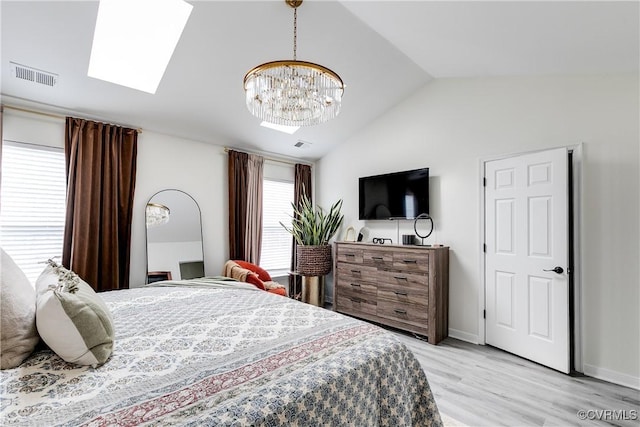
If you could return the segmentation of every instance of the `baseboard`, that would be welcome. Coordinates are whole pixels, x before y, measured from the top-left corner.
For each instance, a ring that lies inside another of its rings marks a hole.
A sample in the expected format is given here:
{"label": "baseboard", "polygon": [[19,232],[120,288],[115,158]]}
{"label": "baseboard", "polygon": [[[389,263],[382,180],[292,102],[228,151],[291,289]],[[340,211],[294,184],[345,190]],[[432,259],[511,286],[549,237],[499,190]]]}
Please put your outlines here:
{"label": "baseboard", "polygon": [[479,339],[478,335],[472,334],[462,331],[457,330],[455,329],[449,328],[448,332],[448,336],[456,339],[474,344],[479,344]]}
{"label": "baseboard", "polygon": [[[638,390],[640,390],[640,378],[632,376],[615,371],[591,365],[585,364],[583,366],[584,375],[592,377],[615,384]],[[479,344],[479,337],[476,335],[450,328],[448,332],[449,337],[475,344]]]}
{"label": "baseboard", "polygon": [[611,370],[591,365],[585,364],[583,366],[584,374],[588,376],[623,386],[635,389],[640,391],[640,378],[632,376]]}

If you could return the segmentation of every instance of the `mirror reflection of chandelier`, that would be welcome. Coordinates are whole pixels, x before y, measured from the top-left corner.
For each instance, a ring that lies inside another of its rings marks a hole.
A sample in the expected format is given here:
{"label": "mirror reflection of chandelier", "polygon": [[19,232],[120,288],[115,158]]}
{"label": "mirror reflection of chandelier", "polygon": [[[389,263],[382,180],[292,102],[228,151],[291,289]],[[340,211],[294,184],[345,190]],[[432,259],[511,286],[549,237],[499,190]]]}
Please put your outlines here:
{"label": "mirror reflection of chandelier", "polygon": [[146,207],[146,227],[152,227],[168,223],[170,216],[170,210],[167,206],[160,204],[152,203],[148,203]]}
{"label": "mirror reflection of chandelier", "polygon": [[247,107],[252,114],[262,120],[272,124],[288,126],[309,126],[323,123],[334,118],[339,114],[344,88],[344,84],[339,75],[324,66],[309,62],[297,60],[297,8],[302,4],[302,0],[285,0],[288,5],[294,9],[293,60],[282,60],[269,62],[259,65],[248,72],[244,79],[244,87]]}

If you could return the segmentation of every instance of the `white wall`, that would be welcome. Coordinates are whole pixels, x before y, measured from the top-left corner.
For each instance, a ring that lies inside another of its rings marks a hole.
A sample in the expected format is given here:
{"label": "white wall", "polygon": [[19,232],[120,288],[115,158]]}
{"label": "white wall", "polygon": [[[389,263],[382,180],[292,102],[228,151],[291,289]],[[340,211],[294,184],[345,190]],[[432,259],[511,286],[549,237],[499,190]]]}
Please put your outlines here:
{"label": "white wall", "polygon": [[222,145],[215,145],[177,138],[144,130],[138,139],[138,156],[132,232],[130,286],[137,287],[145,283],[146,267],[145,222],[145,206],[153,194],[164,189],[175,189],[184,191],[193,197],[199,205],[202,217],[205,275],[220,275],[228,254],[228,204],[227,181],[227,158]]}
{"label": "white wall", "polygon": [[[205,275],[220,275],[228,254],[228,231],[227,156],[223,150],[224,141],[217,145],[192,141],[143,130],[138,139],[137,170],[132,231],[131,254],[130,287],[136,287],[145,284],[146,270],[145,205],[154,193],[166,189],[178,189],[190,194],[200,206],[202,217]],[[57,147],[64,147],[64,120],[34,114],[19,112],[5,107],[3,133],[5,139]]]}
{"label": "white wall", "polygon": [[147,247],[148,255],[148,271],[170,271],[172,280],[182,280],[180,269],[180,262],[202,261],[202,241],[195,241],[193,242],[168,242],[148,243]]}
{"label": "white wall", "polygon": [[[380,173],[424,167],[430,167],[431,211],[436,223],[436,231],[426,243],[442,243],[450,246],[450,334],[471,341],[479,340],[479,295],[483,283],[480,274],[480,200],[479,161],[490,156],[584,143],[584,221],[583,250],[584,368],[586,373],[636,387],[640,387],[639,240],[639,134],[638,75],[619,76],[602,76],[442,79],[433,81],[320,160],[317,165],[317,194],[319,205],[328,206],[338,198],[344,198],[345,227],[352,225],[358,230],[365,223],[358,221],[358,177]],[[397,238],[396,224],[369,222],[374,236]],[[403,230],[411,230],[410,223],[404,222]]]}
{"label": "white wall", "polygon": [[[191,195],[200,206],[202,217],[205,275],[219,275],[228,256],[228,205],[227,182],[227,156],[223,148],[229,141],[213,141],[206,143],[184,139],[143,130],[138,139],[137,177],[134,198],[131,250],[130,287],[138,287],[145,283],[147,259],[146,255],[145,206],[149,199],[160,190],[169,189],[181,190]],[[64,119],[20,112],[5,108],[3,134],[5,139],[64,148]],[[265,176],[275,179],[293,180],[293,166],[268,160],[265,164]]]}

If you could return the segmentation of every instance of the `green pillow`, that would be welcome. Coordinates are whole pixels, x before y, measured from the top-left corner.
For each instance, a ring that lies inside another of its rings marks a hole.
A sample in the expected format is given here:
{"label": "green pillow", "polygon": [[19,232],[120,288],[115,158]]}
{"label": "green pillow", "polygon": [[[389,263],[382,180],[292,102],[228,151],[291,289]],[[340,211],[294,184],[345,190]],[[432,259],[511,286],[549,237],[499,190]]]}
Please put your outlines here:
{"label": "green pillow", "polygon": [[113,351],[114,335],[113,322],[108,308],[102,299],[87,283],[83,281],[73,272],[49,260],[48,264],[36,282],[37,297],[36,324],[39,335],[48,346],[65,361],[76,364],[96,366],[106,362]]}
{"label": "green pillow", "polygon": [[36,294],[33,286],[20,268],[4,250],[0,250],[0,369],[16,368],[31,354],[38,343],[39,339],[36,329]]}

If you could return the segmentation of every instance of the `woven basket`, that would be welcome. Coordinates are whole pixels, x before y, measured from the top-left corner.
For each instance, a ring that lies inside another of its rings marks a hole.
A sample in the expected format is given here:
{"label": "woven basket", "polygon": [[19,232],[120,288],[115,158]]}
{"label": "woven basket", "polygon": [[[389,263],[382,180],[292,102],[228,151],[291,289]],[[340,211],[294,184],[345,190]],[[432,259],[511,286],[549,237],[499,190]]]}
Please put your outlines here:
{"label": "woven basket", "polygon": [[323,276],[329,273],[332,267],[332,249],[330,245],[320,245],[316,246],[310,245],[297,245],[296,252],[296,272],[304,276]]}

